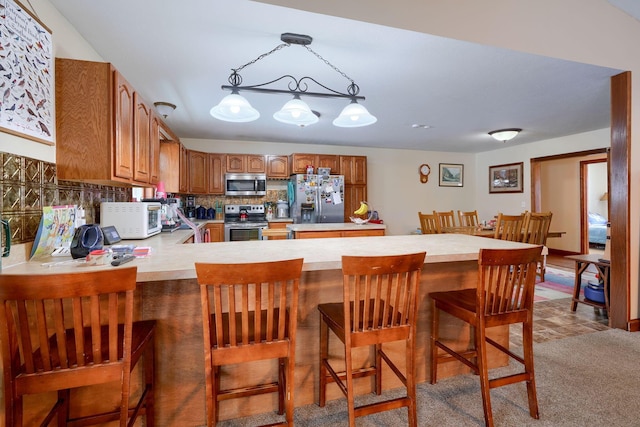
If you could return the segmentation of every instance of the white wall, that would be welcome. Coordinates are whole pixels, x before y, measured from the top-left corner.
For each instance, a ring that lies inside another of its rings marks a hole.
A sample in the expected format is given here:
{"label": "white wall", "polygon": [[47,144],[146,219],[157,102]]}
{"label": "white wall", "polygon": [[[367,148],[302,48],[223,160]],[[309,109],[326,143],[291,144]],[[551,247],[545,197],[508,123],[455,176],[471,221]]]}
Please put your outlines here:
{"label": "white wall", "polygon": [[605,218],[608,218],[608,202],[601,200],[602,196],[607,192],[607,163],[605,162],[600,163],[590,164],[588,167],[588,210],[599,214]]}
{"label": "white wall", "polygon": [[[103,60],[75,29],[57,10],[48,0],[32,0],[28,2],[20,2],[26,7],[36,14],[43,23],[52,31],[53,49],[54,57],[63,57],[99,61]],[[49,162],[55,162],[55,146],[36,142],[16,136],[0,132],[0,150]],[[29,4],[33,5],[33,9],[29,8]]]}

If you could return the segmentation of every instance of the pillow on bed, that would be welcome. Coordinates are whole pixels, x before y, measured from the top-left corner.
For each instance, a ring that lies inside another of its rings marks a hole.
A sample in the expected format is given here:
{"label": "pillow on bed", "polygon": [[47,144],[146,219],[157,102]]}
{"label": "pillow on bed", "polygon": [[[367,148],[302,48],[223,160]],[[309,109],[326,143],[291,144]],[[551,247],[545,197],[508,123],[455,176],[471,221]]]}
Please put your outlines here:
{"label": "pillow on bed", "polygon": [[588,212],[588,220],[589,224],[606,224],[608,220],[601,215],[597,213],[592,212]]}

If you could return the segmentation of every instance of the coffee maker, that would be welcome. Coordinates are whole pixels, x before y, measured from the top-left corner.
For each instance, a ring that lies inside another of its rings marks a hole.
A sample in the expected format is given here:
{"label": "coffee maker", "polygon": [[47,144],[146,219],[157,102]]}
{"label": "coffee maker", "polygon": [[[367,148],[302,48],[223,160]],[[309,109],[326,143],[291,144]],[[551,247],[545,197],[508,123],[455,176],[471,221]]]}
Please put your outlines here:
{"label": "coffee maker", "polygon": [[195,196],[191,195],[187,195],[186,198],[185,212],[188,219],[195,219],[196,215],[196,213]]}

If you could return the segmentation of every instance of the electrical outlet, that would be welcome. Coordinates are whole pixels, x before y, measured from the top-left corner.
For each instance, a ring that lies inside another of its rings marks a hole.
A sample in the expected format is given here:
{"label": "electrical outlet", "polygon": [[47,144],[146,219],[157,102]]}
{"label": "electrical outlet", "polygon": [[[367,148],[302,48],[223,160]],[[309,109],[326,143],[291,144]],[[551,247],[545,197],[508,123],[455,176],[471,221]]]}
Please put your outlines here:
{"label": "electrical outlet", "polygon": [[521,202],[521,207],[524,208],[526,207],[526,202],[524,201]]}

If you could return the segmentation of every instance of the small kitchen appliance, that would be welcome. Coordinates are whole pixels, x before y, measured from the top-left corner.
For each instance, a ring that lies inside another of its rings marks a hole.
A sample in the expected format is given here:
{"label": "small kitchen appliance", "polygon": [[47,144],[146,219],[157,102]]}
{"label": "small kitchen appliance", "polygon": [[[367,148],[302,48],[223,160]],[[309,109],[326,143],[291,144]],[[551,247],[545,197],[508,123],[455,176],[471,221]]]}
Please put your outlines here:
{"label": "small kitchen appliance", "polygon": [[288,218],[289,216],[289,206],[287,201],[282,200],[278,200],[276,207],[276,218],[280,219],[283,218]]}
{"label": "small kitchen appliance", "polygon": [[196,217],[196,213],[195,196],[189,194],[186,198],[185,213],[187,218],[189,219],[193,219]]}
{"label": "small kitchen appliance", "polygon": [[161,203],[157,202],[102,202],[100,205],[100,225],[103,227],[110,226],[114,226],[120,235],[122,239],[144,239],[154,235],[160,233],[162,229],[161,218]]}
{"label": "small kitchen appliance", "polygon": [[258,240],[262,240],[262,230],[269,227],[266,219],[265,208],[263,204],[248,205],[230,204],[224,205],[224,227],[225,241],[235,241]]}
{"label": "small kitchen appliance", "polygon": [[324,175],[294,174],[290,176],[288,195],[291,208],[289,213],[294,223],[344,223],[344,175]]}

